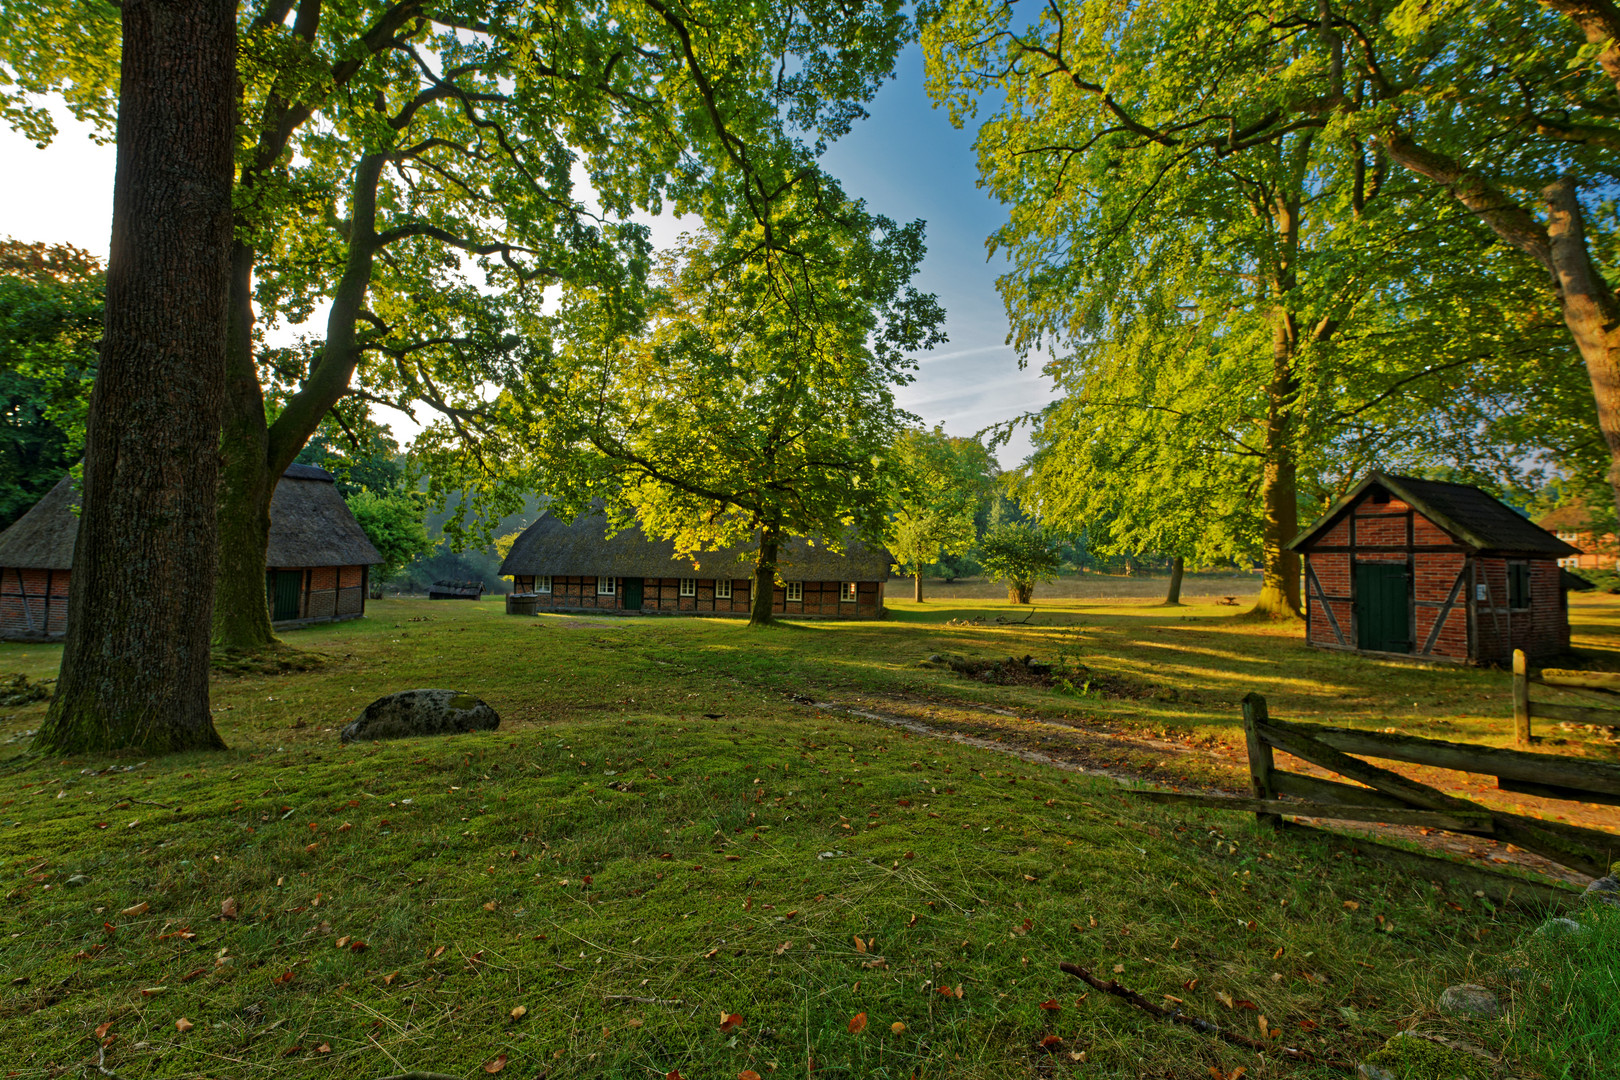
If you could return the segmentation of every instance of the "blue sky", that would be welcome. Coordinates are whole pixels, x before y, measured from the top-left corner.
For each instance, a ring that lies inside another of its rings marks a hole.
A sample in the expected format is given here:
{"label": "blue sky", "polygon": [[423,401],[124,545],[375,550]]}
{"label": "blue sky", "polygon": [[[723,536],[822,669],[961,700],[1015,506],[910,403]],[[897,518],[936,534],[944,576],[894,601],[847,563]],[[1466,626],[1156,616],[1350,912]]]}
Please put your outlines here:
{"label": "blue sky", "polygon": [[[954,434],[965,435],[1050,401],[1050,385],[1035,365],[1021,372],[1007,338],[1006,317],[994,283],[1002,263],[987,263],[984,239],[1003,219],[1002,208],[977,188],[971,132],[954,130],[945,111],[933,109],[924,90],[922,52],[915,45],[904,52],[896,74],[870,106],[871,117],[827,151],[826,165],[852,195],[866,199],[871,209],[901,221],[926,219],[928,252],[917,286],[938,295],[947,312],[948,343],[922,357],[916,381],[898,394],[901,406]],[[113,150],[91,144],[86,129],[59,115],[60,138],[43,152],[5,128],[0,135],[0,234],[26,241],[68,242],[105,256],[109,240]],[[1021,433],[997,455],[1005,467],[1017,464],[1029,450],[1027,435]],[[392,419],[399,434],[410,434],[402,417]]]}

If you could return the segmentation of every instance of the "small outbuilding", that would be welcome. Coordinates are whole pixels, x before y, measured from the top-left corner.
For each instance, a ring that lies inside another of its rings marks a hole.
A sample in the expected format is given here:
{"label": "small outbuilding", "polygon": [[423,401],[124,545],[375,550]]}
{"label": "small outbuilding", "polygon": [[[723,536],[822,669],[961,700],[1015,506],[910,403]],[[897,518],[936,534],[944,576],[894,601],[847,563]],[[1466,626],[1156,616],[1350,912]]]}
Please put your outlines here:
{"label": "small outbuilding", "polygon": [[1567,581],[1558,563],[1578,550],[1475,486],[1373,472],[1288,545],[1303,557],[1308,642],[1316,647],[1482,664],[1509,664],[1515,648],[1533,659],[1554,656],[1569,649]]}
{"label": "small outbuilding", "polygon": [[[635,524],[609,537],[606,516],[598,510],[566,523],[548,512],[518,536],[498,572],[513,579],[514,589],[507,602],[509,612],[614,610],[624,612],[747,616],[751,610],[753,552],[742,546],[700,553],[695,560],[677,558],[672,540],[651,540]],[[798,537],[781,543],[773,613],[789,618],[876,619],[884,616],[884,588],[893,560],[886,550],[850,542],[841,554]]]}
{"label": "small outbuilding", "polygon": [[[370,567],[383,561],[337,491],[331,474],[314,466],[292,465],[286,470],[273,495],[267,561],[267,598],[273,623],[278,628],[360,617],[364,612]],[[0,640],[44,640],[61,637],[66,631],[70,574],[79,525],[78,498],[71,477],[65,477],[46,496],[0,536]]]}

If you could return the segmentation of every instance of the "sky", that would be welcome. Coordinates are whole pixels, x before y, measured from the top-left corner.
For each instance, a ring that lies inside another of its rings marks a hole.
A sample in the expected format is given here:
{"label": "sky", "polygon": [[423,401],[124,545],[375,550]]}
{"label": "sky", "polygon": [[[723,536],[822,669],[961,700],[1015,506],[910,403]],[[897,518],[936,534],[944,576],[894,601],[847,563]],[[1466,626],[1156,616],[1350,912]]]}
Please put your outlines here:
{"label": "sky", "polygon": [[[1004,209],[977,188],[972,132],[954,129],[945,110],[932,108],[924,88],[922,54],[915,45],[905,51],[895,74],[869,106],[870,117],[828,149],[824,162],[850,195],[866,199],[871,210],[903,222],[919,218],[926,220],[928,253],[915,285],[938,296],[946,311],[948,343],[920,356],[915,381],[897,393],[900,406],[954,435],[966,435],[1046,404],[1054,395],[1037,362],[1022,371],[1006,339],[1009,327],[994,281],[1004,264],[987,261],[984,240],[1004,219]],[[0,133],[0,234],[29,242],[70,243],[105,257],[109,242],[114,150],[90,141],[89,129],[58,113],[59,137],[43,151],[5,127]],[[996,454],[1004,468],[1017,465],[1031,448],[1025,429]],[[402,441],[414,434],[414,426],[402,413],[385,417]],[[679,227],[670,221],[653,230],[656,239],[673,238]]]}

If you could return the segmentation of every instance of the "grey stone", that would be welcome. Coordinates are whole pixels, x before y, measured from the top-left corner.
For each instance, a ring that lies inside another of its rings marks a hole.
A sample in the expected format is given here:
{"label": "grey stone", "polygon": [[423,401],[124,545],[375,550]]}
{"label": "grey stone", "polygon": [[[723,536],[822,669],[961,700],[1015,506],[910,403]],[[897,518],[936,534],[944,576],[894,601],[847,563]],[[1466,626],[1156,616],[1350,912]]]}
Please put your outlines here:
{"label": "grey stone", "polygon": [[1380,1066],[1364,1062],[1358,1065],[1358,1074],[1365,1080],[1398,1080],[1392,1072]]}
{"label": "grey stone", "polygon": [[1548,939],[1560,939],[1577,938],[1583,936],[1586,932],[1583,926],[1574,920],[1562,917],[1556,917],[1546,921],[1534,931],[1533,937]]}
{"label": "grey stone", "polygon": [[473,695],[450,689],[416,689],[395,693],[378,699],[366,707],[357,719],[342,728],[340,736],[342,742],[362,741],[456,734],[497,729],[500,719],[491,707]]}
{"label": "grey stone", "polygon": [[65,885],[69,887],[81,887],[89,884],[91,879],[87,876],[82,874],[76,874],[71,876],[66,880]]}
{"label": "grey stone", "polygon": [[944,663],[944,658],[941,654],[935,653],[930,655],[926,658],[929,663]]}
{"label": "grey stone", "polygon": [[1496,996],[1486,988],[1475,984],[1460,984],[1446,988],[1439,997],[1438,1008],[1441,1014],[1451,1016],[1471,1016],[1494,1018],[1500,1015],[1501,1009]]}
{"label": "grey stone", "polygon": [[1620,881],[1611,875],[1593,880],[1583,893],[1583,904],[1599,904],[1616,907],[1620,907]]}

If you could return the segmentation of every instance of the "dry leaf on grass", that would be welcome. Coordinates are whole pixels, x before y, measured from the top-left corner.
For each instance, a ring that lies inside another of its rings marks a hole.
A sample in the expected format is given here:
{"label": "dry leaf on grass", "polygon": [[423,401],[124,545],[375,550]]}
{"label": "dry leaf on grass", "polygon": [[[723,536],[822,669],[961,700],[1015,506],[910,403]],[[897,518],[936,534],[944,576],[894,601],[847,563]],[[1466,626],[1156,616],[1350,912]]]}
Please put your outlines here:
{"label": "dry leaf on grass", "polygon": [[864,1012],[856,1014],[849,1022],[848,1027],[849,1032],[853,1034],[857,1034],[865,1030],[867,1023],[867,1014]]}
{"label": "dry leaf on grass", "polygon": [[483,1071],[490,1074],[498,1073],[505,1067],[509,1059],[506,1054],[501,1053],[483,1065]]}
{"label": "dry leaf on grass", "polygon": [[175,1026],[178,1032],[185,1033],[193,1029],[194,1024],[185,1017],[181,1017],[175,1022]]}
{"label": "dry leaf on grass", "polygon": [[744,1019],[741,1014],[729,1013],[722,1012],[719,1027],[720,1033],[728,1033],[744,1024]]}
{"label": "dry leaf on grass", "polygon": [[761,1075],[752,1070],[745,1070],[738,1073],[738,1080],[762,1080]]}
{"label": "dry leaf on grass", "polygon": [[513,1021],[519,1020],[526,1015],[527,1011],[526,1007],[522,1005],[518,1005],[510,1010],[510,1016]]}
{"label": "dry leaf on grass", "polygon": [[896,1035],[902,1034],[906,1030],[906,1026],[901,1022],[897,1021],[891,1024],[891,1032]]}
{"label": "dry leaf on grass", "polygon": [[150,910],[150,903],[144,901],[121,910],[120,914],[125,916],[136,917],[144,914]]}
{"label": "dry leaf on grass", "polygon": [[1050,999],[1039,1004],[1039,1008],[1049,1011],[1057,1011],[1061,1009],[1061,1005],[1054,999]]}
{"label": "dry leaf on grass", "polygon": [[228,920],[234,919],[238,917],[237,900],[233,897],[229,897],[221,902],[221,918]]}

